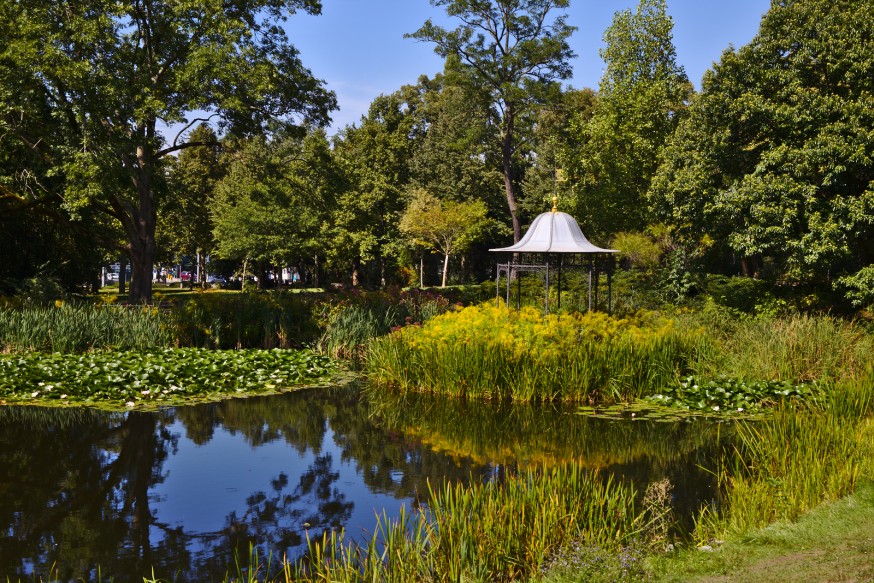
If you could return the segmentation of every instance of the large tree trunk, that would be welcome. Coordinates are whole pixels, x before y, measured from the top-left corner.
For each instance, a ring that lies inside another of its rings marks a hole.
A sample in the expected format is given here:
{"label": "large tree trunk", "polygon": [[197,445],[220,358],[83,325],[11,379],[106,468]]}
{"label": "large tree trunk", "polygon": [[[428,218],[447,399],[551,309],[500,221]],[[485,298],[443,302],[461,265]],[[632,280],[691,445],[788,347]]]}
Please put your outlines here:
{"label": "large tree trunk", "polygon": [[137,149],[136,167],[131,169],[133,183],[137,193],[138,203],[136,207],[126,201],[115,199],[112,204],[121,219],[128,238],[128,246],[131,263],[131,278],[129,296],[129,303],[146,303],[152,300],[152,272],[156,247],[155,236],[157,214],[152,187],[151,173],[153,170],[151,149],[140,145]]}
{"label": "large tree trunk", "polygon": [[360,283],[360,271],[361,265],[360,261],[357,257],[352,264],[352,286],[357,287]]}

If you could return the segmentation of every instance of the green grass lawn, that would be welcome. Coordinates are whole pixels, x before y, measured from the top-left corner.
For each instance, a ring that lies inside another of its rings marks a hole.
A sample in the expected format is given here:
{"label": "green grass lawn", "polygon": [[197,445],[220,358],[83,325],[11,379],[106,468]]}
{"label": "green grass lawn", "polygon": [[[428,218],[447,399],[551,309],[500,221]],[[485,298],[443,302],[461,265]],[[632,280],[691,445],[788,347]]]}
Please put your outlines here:
{"label": "green grass lawn", "polygon": [[697,550],[687,551],[678,556],[659,559],[653,564],[655,579],[660,581],[737,582],[803,582],[814,581],[851,582],[874,581],[874,483],[868,482],[860,485],[855,493],[841,500],[820,506],[793,523],[777,523],[752,533],[738,541],[730,541],[710,552]]}

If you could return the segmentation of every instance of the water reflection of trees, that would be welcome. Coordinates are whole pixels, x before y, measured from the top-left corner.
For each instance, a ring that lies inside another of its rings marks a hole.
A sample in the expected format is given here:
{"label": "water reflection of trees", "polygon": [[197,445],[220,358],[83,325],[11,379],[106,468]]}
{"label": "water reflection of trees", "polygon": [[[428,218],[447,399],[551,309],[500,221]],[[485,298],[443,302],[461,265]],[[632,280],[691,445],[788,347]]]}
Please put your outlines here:
{"label": "water reflection of trees", "polygon": [[575,409],[551,403],[535,405],[445,399],[438,396],[367,391],[371,401],[372,415],[388,433],[402,433],[420,440],[434,450],[453,457],[515,470],[526,467],[541,467],[569,461],[633,483],[641,494],[652,483],[667,479],[672,485],[672,505],[681,530],[691,528],[693,518],[702,503],[718,503],[719,495],[714,474],[715,462],[734,433],[732,426],[695,419],[682,422],[601,419],[577,414]]}
{"label": "water reflection of trees", "polygon": [[161,414],[106,414],[80,409],[0,408],[0,522],[4,535],[0,540],[0,570],[11,576],[24,577],[29,569],[38,574],[48,574],[53,565],[60,580],[77,577],[96,578],[98,565],[111,565],[121,573],[142,572],[148,566],[168,560],[165,553],[175,551],[152,544],[149,488],[163,479],[160,468],[169,451],[175,446],[175,439],[163,427]]}
{"label": "water reflection of trees", "polygon": [[[700,497],[700,467],[711,467],[708,457],[717,443],[715,427],[686,424],[603,423],[545,408],[494,406],[426,397],[374,399],[350,387],[175,408],[155,413],[104,413],[86,409],[0,408],[0,571],[14,578],[46,577],[54,564],[58,580],[97,579],[97,567],[116,581],[139,581],[156,566],[155,575],[186,580],[221,578],[235,561],[234,552],[246,554],[250,542],[278,559],[285,551],[301,552],[307,529],[313,536],[348,525],[355,498],[339,484],[340,464],[347,464],[358,473],[369,491],[407,500],[426,496],[427,485],[490,478],[508,468],[571,459],[633,478],[640,485],[668,476],[682,500]],[[278,460],[271,483],[252,486],[238,511],[225,511],[223,526],[216,532],[193,532],[174,517],[157,517],[156,486],[166,479],[165,463],[184,438],[201,445],[209,443],[220,428],[255,447],[279,440],[310,462],[297,469],[290,451],[289,461]]]}

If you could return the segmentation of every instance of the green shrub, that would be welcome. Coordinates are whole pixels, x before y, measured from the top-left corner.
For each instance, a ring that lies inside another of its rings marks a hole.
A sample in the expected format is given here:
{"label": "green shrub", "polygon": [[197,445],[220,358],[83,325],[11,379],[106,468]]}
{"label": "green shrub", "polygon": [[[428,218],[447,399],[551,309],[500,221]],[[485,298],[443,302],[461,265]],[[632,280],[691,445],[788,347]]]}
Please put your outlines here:
{"label": "green shrub", "polygon": [[693,332],[678,335],[670,321],[649,313],[626,319],[613,318],[599,312],[544,316],[536,309],[509,310],[505,307],[484,304],[435,317],[421,326],[403,328],[372,343],[367,366],[368,373],[373,380],[405,390],[419,390],[463,397],[528,401],[609,402],[634,399],[674,383],[678,375],[687,369],[704,338]]}

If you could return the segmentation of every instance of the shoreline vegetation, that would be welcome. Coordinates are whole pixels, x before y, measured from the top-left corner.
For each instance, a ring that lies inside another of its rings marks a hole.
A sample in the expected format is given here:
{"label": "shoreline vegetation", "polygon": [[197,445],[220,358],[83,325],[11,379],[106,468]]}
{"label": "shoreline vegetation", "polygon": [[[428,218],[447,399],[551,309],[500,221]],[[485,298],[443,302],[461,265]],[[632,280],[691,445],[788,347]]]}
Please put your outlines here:
{"label": "shoreline vegetation", "polygon": [[342,372],[338,357],[363,370],[375,390],[400,400],[406,390],[448,395],[454,398],[579,405],[580,412],[632,402],[730,419],[757,413],[762,420],[736,426],[737,439],[711,471],[719,478],[720,502],[702,507],[690,533],[678,533],[672,523],[669,487],[653,483],[643,492],[570,462],[521,471],[498,483],[437,487],[427,508],[407,509],[397,519],[379,515],[371,542],[353,546],[340,531],[311,542],[307,560],[291,564],[250,554],[226,580],[265,581],[316,580],[529,580],[549,583],[598,580],[676,580],[677,574],[728,573],[741,562],[731,551],[776,524],[790,524],[859,490],[869,492],[874,476],[874,370],[866,355],[874,354],[874,337],[860,323],[827,315],[742,316],[707,303],[693,311],[635,312],[619,318],[598,313],[543,316],[527,308],[517,312],[468,300],[464,309],[444,296],[412,293],[391,297],[370,293],[327,300],[302,294],[196,295],[167,309],[74,305],[0,307],[0,401],[136,408],[324,384]]}

